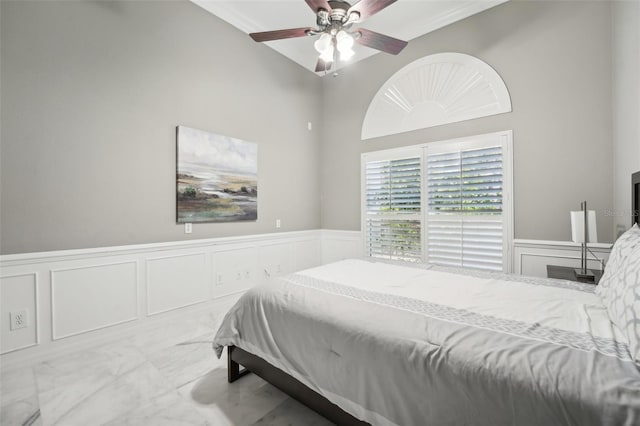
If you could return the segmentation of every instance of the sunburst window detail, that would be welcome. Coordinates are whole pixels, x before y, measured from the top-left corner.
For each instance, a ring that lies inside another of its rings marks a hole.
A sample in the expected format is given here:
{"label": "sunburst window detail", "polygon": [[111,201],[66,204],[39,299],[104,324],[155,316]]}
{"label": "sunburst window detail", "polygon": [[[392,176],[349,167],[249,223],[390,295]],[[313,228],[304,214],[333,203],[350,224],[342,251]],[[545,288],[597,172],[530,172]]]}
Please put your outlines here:
{"label": "sunburst window detail", "polygon": [[512,111],[511,102],[506,85],[498,73],[488,64],[473,56],[457,53],[441,53],[424,57],[409,64],[393,75],[379,90],[370,104],[363,123],[361,136],[363,140],[499,114]]}

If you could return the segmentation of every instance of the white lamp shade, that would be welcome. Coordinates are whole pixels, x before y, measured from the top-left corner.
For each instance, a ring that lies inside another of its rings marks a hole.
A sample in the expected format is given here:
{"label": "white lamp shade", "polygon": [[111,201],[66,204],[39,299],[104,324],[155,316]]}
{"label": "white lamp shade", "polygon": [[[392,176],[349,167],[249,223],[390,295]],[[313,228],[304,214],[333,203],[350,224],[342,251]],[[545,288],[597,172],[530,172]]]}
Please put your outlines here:
{"label": "white lamp shade", "polygon": [[[584,221],[584,211],[570,211],[571,218],[572,240],[576,243],[584,243],[585,239],[584,230],[585,230]],[[592,210],[589,210],[587,214],[587,219],[588,243],[597,243],[596,213]]]}

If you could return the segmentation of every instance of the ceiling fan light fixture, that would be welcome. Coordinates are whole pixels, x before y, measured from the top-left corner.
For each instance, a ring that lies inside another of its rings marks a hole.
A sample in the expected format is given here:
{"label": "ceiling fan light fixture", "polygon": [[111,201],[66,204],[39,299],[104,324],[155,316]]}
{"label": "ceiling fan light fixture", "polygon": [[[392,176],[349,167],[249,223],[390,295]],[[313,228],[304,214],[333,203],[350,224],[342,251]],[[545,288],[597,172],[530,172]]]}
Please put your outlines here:
{"label": "ceiling fan light fixture", "polygon": [[336,42],[338,50],[342,53],[349,51],[347,50],[352,50],[354,43],[354,38],[344,30],[340,30],[336,35]]}
{"label": "ceiling fan light fixture", "polygon": [[257,32],[248,34],[255,42],[265,42],[310,36],[319,36],[313,45],[320,57],[317,62],[315,72],[328,71],[334,62],[349,60],[355,53],[353,49],[355,40],[359,44],[373,49],[396,55],[406,46],[407,42],[362,28],[351,30],[352,26],[376,14],[398,0],[359,0],[352,6],[349,0],[305,0],[316,16],[316,28],[306,27]]}
{"label": "ceiling fan light fixture", "polygon": [[328,33],[324,33],[314,42],[314,47],[318,52],[322,54],[330,47],[331,47],[332,41],[332,37]]}
{"label": "ceiling fan light fixture", "polygon": [[353,49],[349,48],[347,49],[339,50],[340,55],[340,59],[343,61],[347,61],[352,58],[355,53],[355,52]]}
{"label": "ceiling fan light fixture", "polygon": [[325,50],[321,52],[321,54],[319,58],[325,62],[331,62],[333,61],[334,53],[334,47],[330,44]]}

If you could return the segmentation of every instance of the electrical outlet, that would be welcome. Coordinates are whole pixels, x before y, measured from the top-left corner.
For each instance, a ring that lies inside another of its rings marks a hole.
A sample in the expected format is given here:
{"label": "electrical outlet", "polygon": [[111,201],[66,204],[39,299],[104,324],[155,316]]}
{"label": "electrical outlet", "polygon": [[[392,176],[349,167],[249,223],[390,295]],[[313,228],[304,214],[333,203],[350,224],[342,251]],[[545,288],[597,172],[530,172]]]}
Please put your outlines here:
{"label": "electrical outlet", "polygon": [[184,230],[185,234],[191,234],[192,232],[192,223],[185,223],[185,227]]}
{"label": "electrical outlet", "polygon": [[280,219],[276,219],[276,228],[281,228],[281,221]]}
{"label": "electrical outlet", "polygon": [[28,316],[27,311],[25,308],[24,310],[18,311],[10,312],[10,330],[15,330],[28,327]]}

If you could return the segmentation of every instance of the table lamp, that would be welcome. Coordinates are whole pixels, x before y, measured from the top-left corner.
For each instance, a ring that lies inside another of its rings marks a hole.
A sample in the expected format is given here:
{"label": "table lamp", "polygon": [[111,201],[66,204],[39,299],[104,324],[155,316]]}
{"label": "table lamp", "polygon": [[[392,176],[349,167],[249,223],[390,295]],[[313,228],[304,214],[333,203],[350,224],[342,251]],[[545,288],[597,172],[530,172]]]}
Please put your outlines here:
{"label": "table lamp", "polygon": [[572,241],[581,244],[581,269],[575,269],[576,278],[582,281],[586,281],[595,282],[595,275],[587,267],[587,259],[588,243],[597,243],[596,212],[587,210],[587,201],[581,203],[581,211],[571,211]]}

